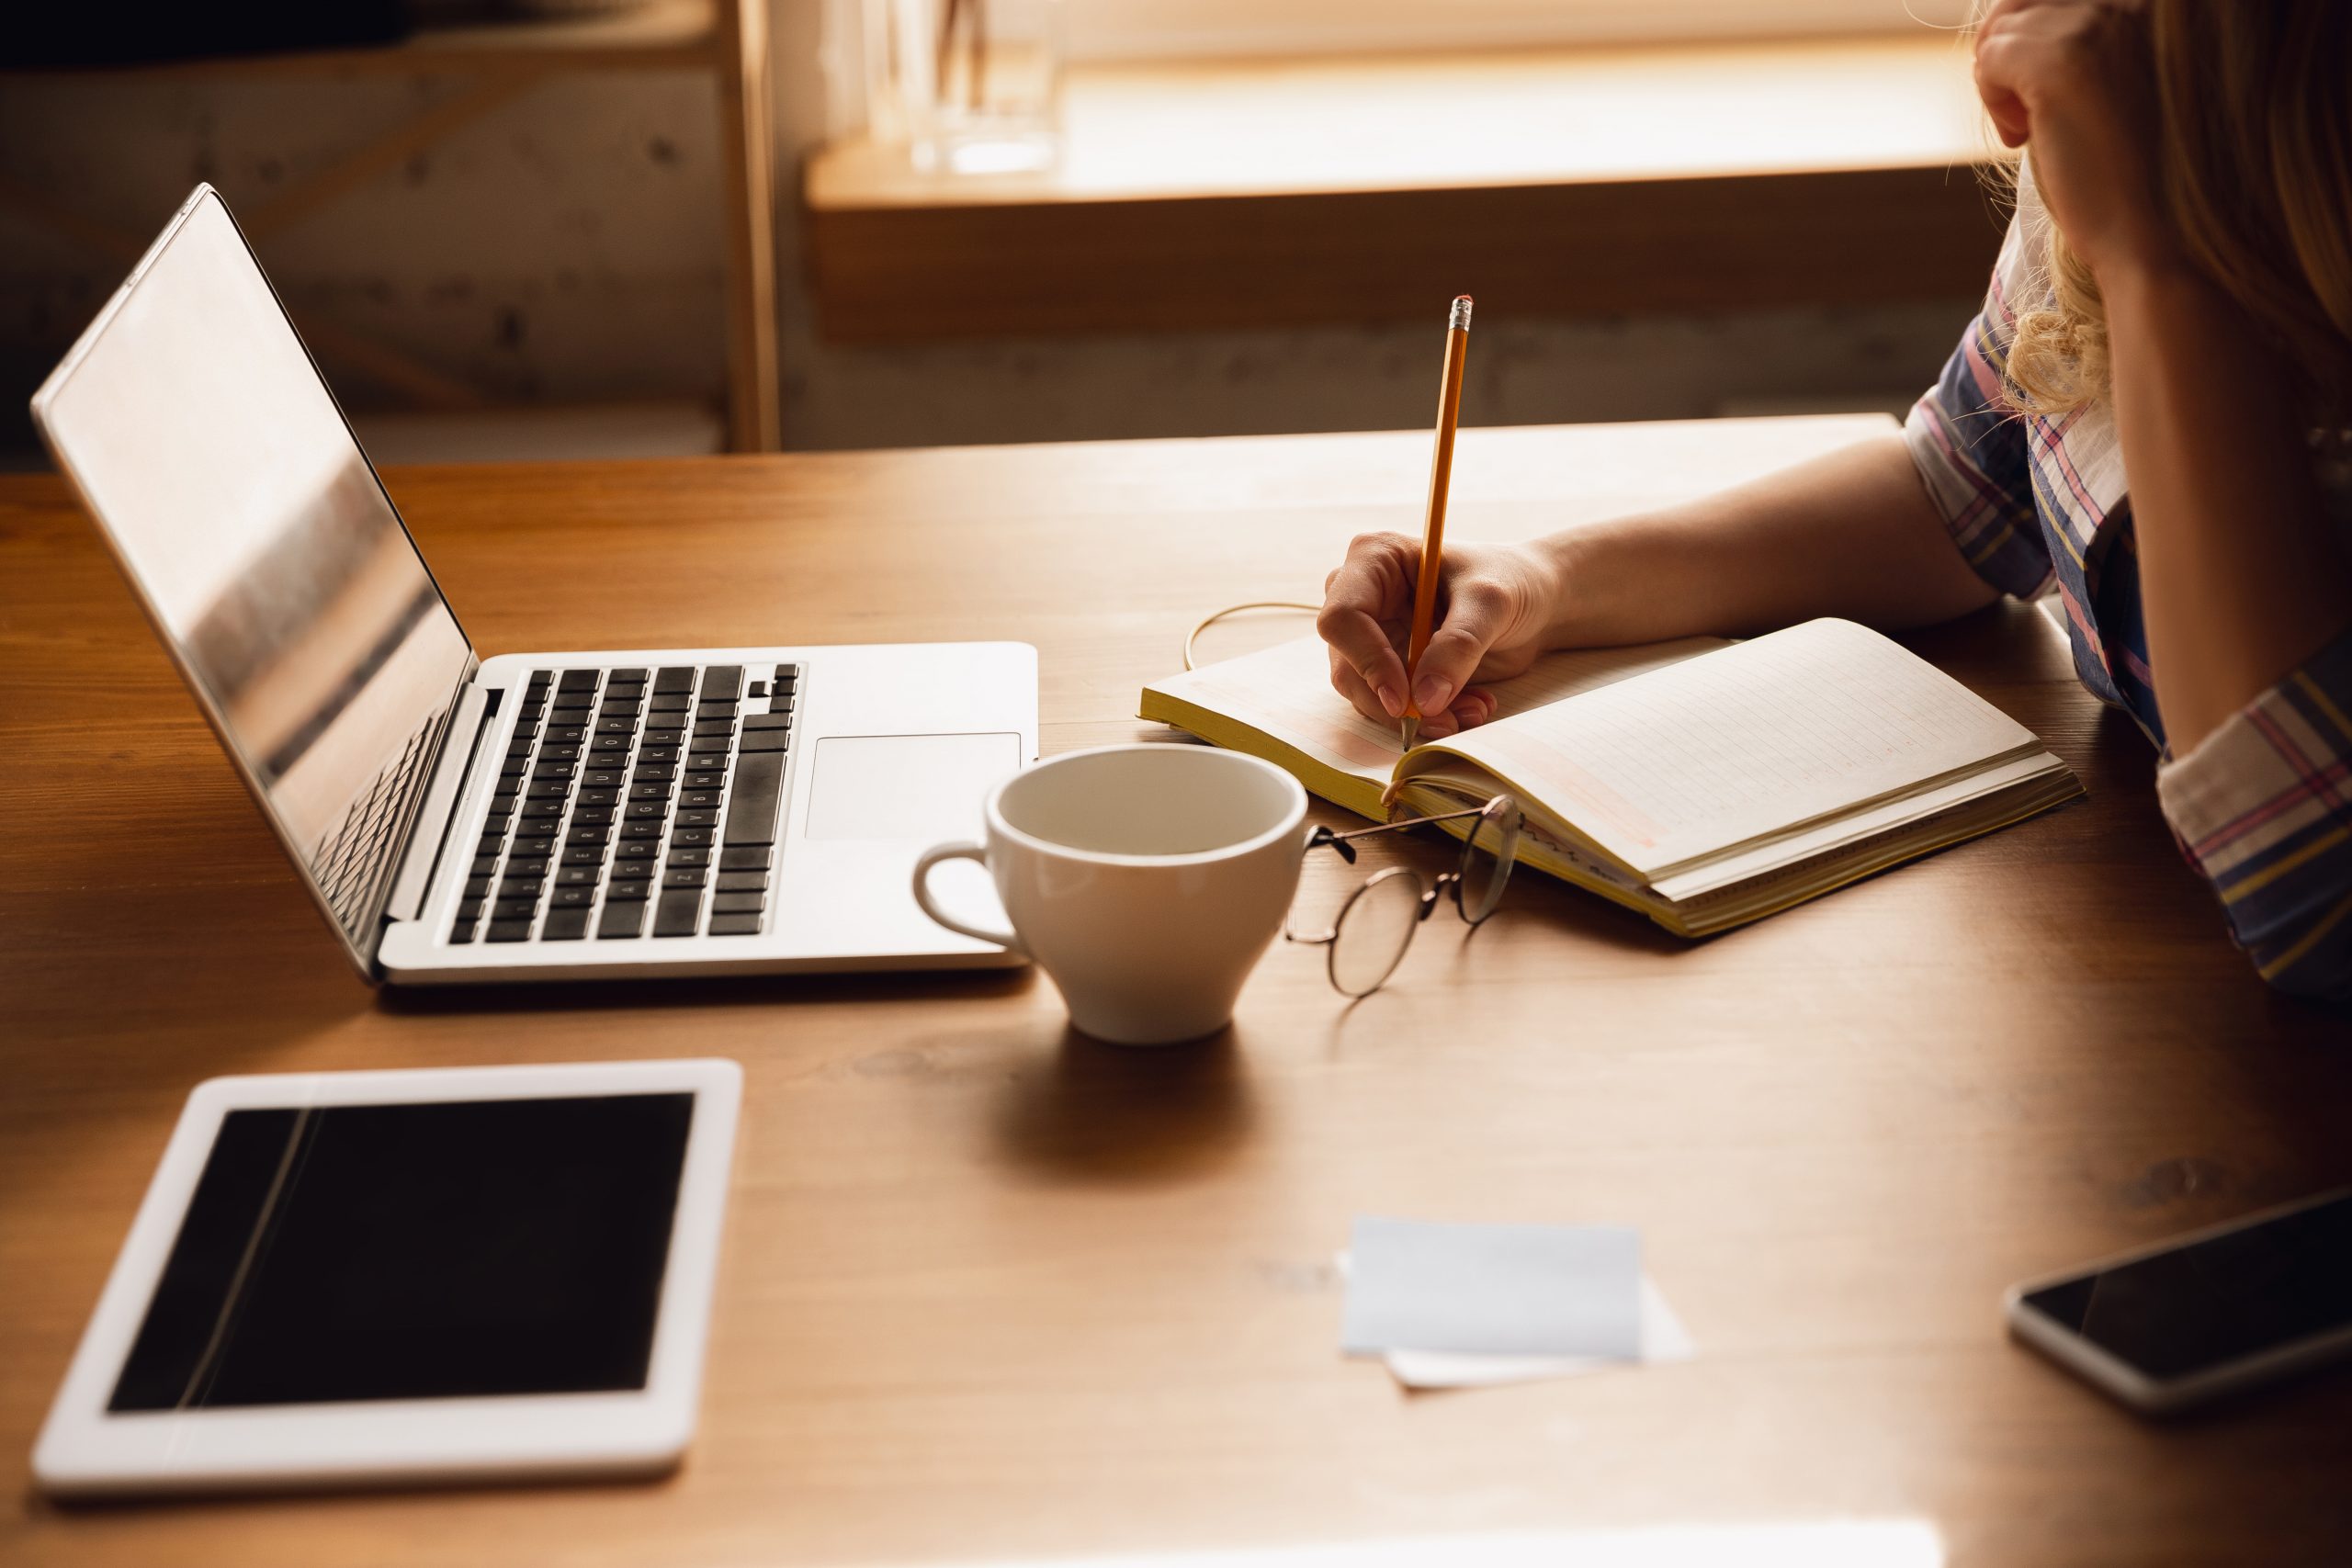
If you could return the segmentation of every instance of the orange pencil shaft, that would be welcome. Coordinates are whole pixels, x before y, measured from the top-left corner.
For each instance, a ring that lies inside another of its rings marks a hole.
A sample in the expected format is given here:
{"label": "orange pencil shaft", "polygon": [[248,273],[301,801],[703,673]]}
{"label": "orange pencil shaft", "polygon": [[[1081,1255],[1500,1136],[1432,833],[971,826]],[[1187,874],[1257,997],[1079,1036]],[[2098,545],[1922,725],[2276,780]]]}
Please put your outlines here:
{"label": "orange pencil shaft", "polygon": [[1422,716],[1409,686],[1433,632],[1452,467],[1464,371],[1471,306],[1470,296],[1457,297],[1450,316],[1423,543],[1419,560],[1406,660],[1408,682],[1405,713],[1416,728]]}

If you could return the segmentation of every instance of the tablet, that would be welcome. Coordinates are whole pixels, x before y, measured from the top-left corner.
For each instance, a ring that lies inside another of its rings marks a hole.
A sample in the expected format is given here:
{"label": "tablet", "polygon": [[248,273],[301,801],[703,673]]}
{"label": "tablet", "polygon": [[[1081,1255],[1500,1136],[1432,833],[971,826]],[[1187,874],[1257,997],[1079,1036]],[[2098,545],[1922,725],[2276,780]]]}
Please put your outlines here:
{"label": "tablet", "polygon": [[709,1060],[220,1078],[192,1092],[40,1434],[33,1471],[44,1491],[70,1495],[658,1472],[678,1462],[693,1433],[741,1080],[735,1063]]}

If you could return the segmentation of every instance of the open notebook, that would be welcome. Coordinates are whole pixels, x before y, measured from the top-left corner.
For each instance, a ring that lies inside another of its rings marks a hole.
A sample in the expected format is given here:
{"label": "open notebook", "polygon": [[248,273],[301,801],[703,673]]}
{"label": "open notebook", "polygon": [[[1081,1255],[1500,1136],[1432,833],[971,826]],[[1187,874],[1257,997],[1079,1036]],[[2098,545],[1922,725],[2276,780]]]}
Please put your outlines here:
{"label": "open notebook", "polygon": [[1825,618],[1743,642],[1708,638],[1548,655],[1523,676],[1492,685],[1500,705],[1487,725],[1403,752],[1395,728],[1364,719],[1330,689],[1324,645],[1311,637],[1156,682],[1143,690],[1140,715],[1277,762],[1317,795],[1363,816],[1385,818],[1391,800],[1415,814],[1441,812],[1507,789],[1520,799],[1529,829],[1520,860],[1644,913],[1671,931],[1695,938],[1755,919],[1913,857],[2008,824],[2080,795],[2075,777],[2025,728],[1894,642],[1851,622]]}

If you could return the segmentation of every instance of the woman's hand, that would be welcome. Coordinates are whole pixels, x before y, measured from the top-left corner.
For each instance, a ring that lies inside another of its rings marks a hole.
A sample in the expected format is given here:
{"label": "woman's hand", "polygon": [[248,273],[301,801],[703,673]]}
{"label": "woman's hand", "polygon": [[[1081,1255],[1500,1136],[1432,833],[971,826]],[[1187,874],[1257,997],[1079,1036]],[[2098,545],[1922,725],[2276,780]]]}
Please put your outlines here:
{"label": "woman's hand", "polygon": [[1329,576],[1317,630],[1329,645],[1332,685],[1369,718],[1390,723],[1404,716],[1408,685],[1422,715],[1421,733],[1436,739],[1484,722],[1494,711],[1495,698],[1471,682],[1504,679],[1524,671],[1544,650],[1559,598],[1556,565],[1540,546],[1449,545],[1443,555],[1435,627],[1418,671],[1408,673],[1403,660],[1419,562],[1420,542],[1398,533],[1363,535],[1351,541],[1344,562]]}
{"label": "woman's hand", "polygon": [[2177,260],[2177,247],[2157,186],[2158,129],[2154,66],[2144,0],[1997,0],[1978,29],[1974,75],[1981,96],[2006,145],[2030,146],[2034,181],[2068,244],[2098,277],[2116,267],[2166,267]]}

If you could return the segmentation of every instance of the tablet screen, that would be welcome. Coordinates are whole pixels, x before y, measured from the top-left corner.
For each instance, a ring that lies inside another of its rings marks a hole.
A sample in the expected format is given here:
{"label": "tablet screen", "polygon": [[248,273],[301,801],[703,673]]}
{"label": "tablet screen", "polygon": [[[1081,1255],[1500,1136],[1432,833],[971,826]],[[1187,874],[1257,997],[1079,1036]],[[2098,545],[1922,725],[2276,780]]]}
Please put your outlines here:
{"label": "tablet screen", "polygon": [[639,1390],[645,1387],[695,1095],[675,1092],[590,1097],[232,1110],[223,1120],[107,1407],[128,1412]]}

